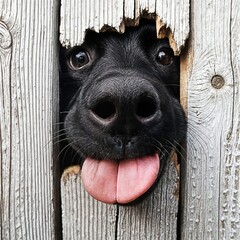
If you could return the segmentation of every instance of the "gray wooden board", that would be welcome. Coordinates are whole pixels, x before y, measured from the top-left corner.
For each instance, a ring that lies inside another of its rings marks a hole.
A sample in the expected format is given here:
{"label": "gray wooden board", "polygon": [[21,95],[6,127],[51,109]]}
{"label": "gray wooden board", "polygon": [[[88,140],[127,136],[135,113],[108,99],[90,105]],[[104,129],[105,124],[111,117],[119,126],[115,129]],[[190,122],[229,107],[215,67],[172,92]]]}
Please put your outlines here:
{"label": "gray wooden board", "polygon": [[[169,165],[165,174],[161,180],[158,187],[152,196],[140,204],[134,207],[118,207],[104,204],[97,202],[85,193],[79,177],[75,175],[73,170],[69,177],[63,179],[61,183],[63,234],[63,239],[116,239],[153,239],[176,239],[177,227],[178,196],[174,195],[178,185],[178,177],[176,171],[173,165]],[[100,0],[85,0],[81,1],[73,0],[62,0],[61,3],[60,41],[64,47],[71,47],[82,44],[85,35],[86,29],[93,29],[96,31],[107,30],[106,26],[114,28],[118,31],[124,32],[124,28],[123,19],[127,19],[126,24],[137,24],[141,14],[145,11],[156,14],[156,20],[158,28],[164,25],[170,27],[176,44],[176,51],[180,50],[189,34],[189,0],[180,1],[176,0],[166,0],[160,1],[146,0],[124,1],[110,0],[106,1]]]}
{"label": "gray wooden board", "polygon": [[163,24],[171,28],[177,46],[175,51],[179,51],[184,44],[189,34],[189,0],[185,0],[181,1],[177,0],[164,0],[160,1],[154,0],[131,0],[127,1],[109,0],[61,0],[61,5],[60,41],[62,45],[67,47],[79,45],[83,42],[86,30],[87,29],[93,29],[98,32],[98,31],[106,29],[104,26],[108,26],[113,28],[120,32],[124,32],[124,25],[122,22],[123,19],[132,19],[131,24],[137,23],[142,13],[146,11],[150,14],[154,13],[157,17],[157,22],[159,27]]}
{"label": "gray wooden board", "polygon": [[58,84],[57,50],[58,8],[55,1],[48,0],[36,1],[4,0],[0,0],[0,184],[0,239],[12,239],[55,239],[54,229],[53,186],[53,162],[52,158],[53,148],[51,140],[53,132],[53,123],[57,117],[56,99],[53,95],[56,91]]}
{"label": "gray wooden board", "polygon": [[61,185],[62,212],[63,226],[63,239],[75,240],[80,239],[87,239],[91,240],[104,239],[115,239],[116,219],[117,210],[115,205],[109,205],[101,203],[95,200],[91,197],[86,192],[81,182],[80,173],[80,167],[72,167],[65,172],[62,178]]}
{"label": "gray wooden board", "polygon": [[[187,139],[187,158],[186,165],[185,178],[182,184],[183,188],[184,204],[182,223],[182,240],[199,239],[240,239],[240,124],[240,97],[239,93],[240,73],[240,36],[239,31],[240,13],[240,8],[239,1],[235,0],[231,1],[222,1],[204,0],[202,1],[195,1],[192,5],[192,35],[190,43],[192,46],[193,59],[192,66],[189,62],[188,103],[188,122],[189,127]],[[219,75],[223,77],[225,84],[222,88],[217,89],[212,86],[211,80],[214,75]]]}
{"label": "gray wooden board", "polygon": [[155,191],[141,203],[134,206],[121,206],[104,204],[95,200],[86,193],[81,181],[79,167],[73,167],[66,170],[62,178],[61,184],[63,231],[63,239],[75,240],[79,239],[94,240],[105,239],[103,240],[128,239],[176,239],[177,229],[178,195],[178,178],[176,170],[170,160],[167,165],[166,171]]}
{"label": "gray wooden board", "polygon": [[119,209],[117,231],[117,240],[123,240],[136,239],[143,240],[147,239],[151,240],[162,239],[160,240],[169,239],[177,239],[177,227],[178,205],[178,198],[179,200],[178,189],[179,185],[178,180],[178,176],[174,165],[170,160],[167,165],[166,170],[159,183],[157,187],[153,193],[141,203],[135,206],[120,206]]}

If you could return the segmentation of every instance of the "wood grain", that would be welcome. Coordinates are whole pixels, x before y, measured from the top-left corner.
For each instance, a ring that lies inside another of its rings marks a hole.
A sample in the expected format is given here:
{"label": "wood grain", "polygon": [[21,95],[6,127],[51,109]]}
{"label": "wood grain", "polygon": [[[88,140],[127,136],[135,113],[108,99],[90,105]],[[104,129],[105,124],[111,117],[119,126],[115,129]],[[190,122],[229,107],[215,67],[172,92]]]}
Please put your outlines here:
{"label": "wood grain", "polygon": [[[219,1],[205,0],[192,3],[192,33],[191,44],[193,48],[193,63],[189,62],[190,69],[189,73],[188,92],[188,117],[189,127],[187,139],[187,156],[185,173],[185,177],[182,183],[183,189],[183,198],[182,239],[240,239],[240,183],[239,179],[240,173],[240,120],[239,71],[240,37],[238,27],[237,27],[240,20],[239,10],[239,5],[236,0],[230,1]],[[219,89],[212,86],[211,81],[216,74],[223,78],[225,83],[223,87]]]}
{"label": "wood grain", "polygon": [[118,222],[117,227],[117,239],[121,240],[138,239],[146,239],[150,240],[161,239],[177,239],[177,227],[178,205],[179,196],[178,193],[179,187],[178,180],[178,175],[175,167],[172,161],[169,161],[167,164],[166,170],[159,183],[157,187],[151,195],[142,202],[135,206],[119,206]]}
{"label": "wood grain", "polygon": [[83,42],[86,30],[87,29],[93,29],[98,32],[106,25],[110,27],[116,28],[119,32],[123,16],[123,0],[120,1],[116,0],[106,0],[108,1],[100,0],[80,0],[82,1],[75,0],[71,1],[67,0],[61,0],[61,13],[60,36],[60,40],[63,46],[69,47],[72,46],[79,45]]}
{"label": "wood grain", "polygon": [[85,190],[81,181],[80,174],[80,168],[76,166],[68,169],[63,173],[61,184],[63,232],[63,240],[87,239],[85,240],[102,239],[113,240],[117,239],[121,240],[136,239],[176,239],[177,232],[178,194],[178,176],[173,163],[169,161],[167,165],[166,171],[161,180],[159,185],[151,195],[142,202],[134,206],[121,206],[105,204],[94,200]]}
{"label": "wood grain", "polygon": [[[104,204],[94,201],[85,192],[78,176],[73,173],[65,182],[62,178],[61,184],[63,220],[63,239],[116,239],[157,239],[176,239],[177,229],[178,196],[174,195],[178,185],[178,178],[176,170],[173,165],[169,163],[167,170],[154,194],[142,203],[134,207],[118,207]],[[61,11],[60,36],[60,41],[64,47],[71,47],[82,44],[85,34],[86,29],[93,29],[98,32],[107,30],[107,26],[118,31],[124,32],[124,24],[129,25],[137,24],[141,14],[148,12],[150,17],[156,17],[157,27],[171,28],[172,33],[178,53],[184,44],[189,32],[189,0],[183,0],[180,5],[178,0],[173,1],[165,0],[161,2],[153,0],[141,0],[121,1],[111,0],[105,1],[101,0],[93,1],[62,0]]]}
{"label": "wood grain", "polygon": [[[132,0],[128,1],[108,0],[107,1],[101,0],[84,0],[80,1],[76,0],[68,1],[70,0],[62,0],[61,11],[60,36],[60,41],[64,47],[72,47],[77,45],[81,45],[84,39],[86,29],[93,29],[96,31],[106,30],[107,26],[117,30],[117,31],[124,32],[124,25],[133,25],[137,24],[141,15],[146,12],[154,18],[157,16],[156,20],[159,26],[165,26],[171,28],[176,45],[175,51],[179,53],[189,34],[189,0],[185,0],[180,3],[179,0],[165,0],[161,1],[153,0]],[[123,19],[127,20],[123,23]]]}
{"label": "wood grain", "polygon": [[56,1],[41,1],[0,0],[0,123],[0,197],[1,239],[55,239],[54,226],[54,213],[53,202],[55,201],[53,193],[53,147],[52,143],[53,129],[53,122],[56,122],[57,110],[56,106],[57,100],[56,90],[58,85],[57,68],[57,31],[58,23]]}
{"label": "wood grain", "polygon": [[64,240],[87,239],[91,240],[106,239],[115,239],[116,226],[117,212],[117,205],[108,205],[97,201],[92,198],[85,190],[82,184],[80,176],[80,168],[77,166],[69,168],[65,171],[62,177],[61,186],[62,205],[63,235]]}

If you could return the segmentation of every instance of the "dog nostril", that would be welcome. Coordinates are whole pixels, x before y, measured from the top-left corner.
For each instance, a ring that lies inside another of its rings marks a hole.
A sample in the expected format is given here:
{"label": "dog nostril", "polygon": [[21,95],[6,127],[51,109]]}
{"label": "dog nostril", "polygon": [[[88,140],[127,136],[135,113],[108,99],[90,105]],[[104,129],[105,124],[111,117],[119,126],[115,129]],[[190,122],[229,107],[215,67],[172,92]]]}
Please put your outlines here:
{"label": "dog nostril", "polygon": [[111,118],[116,114],[116,110],[115,106],[112,102],[105,100],[107,101],[101,101],[98,103],[96,105],[92,110],[93,113],[97,116],[101,118],[106,120],[107,119]]}
{"label": "dog nostril", "polygon": [[123,144],[124,145],[122,140],[118,138],[115,138],[114,140],[115,142],[117,147],[122,148],[123,148]]}
{"label": "dog nostril", "polygon": [[152,116],[156,112],[157,108],[157,103],[152,98],[148,97],[144,97],[139,100],[136,107],[136,115],[140,118],[148,118]]}

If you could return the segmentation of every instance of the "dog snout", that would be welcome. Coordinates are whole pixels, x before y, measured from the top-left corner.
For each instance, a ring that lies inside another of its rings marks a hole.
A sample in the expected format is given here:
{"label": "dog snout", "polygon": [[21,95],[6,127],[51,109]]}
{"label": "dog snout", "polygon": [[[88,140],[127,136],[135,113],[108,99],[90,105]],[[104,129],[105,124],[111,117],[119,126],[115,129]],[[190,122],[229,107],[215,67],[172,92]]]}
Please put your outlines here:
{"label": "dog snout", "polygon": [[[128,79],[129,84],[125,83],[116,84],[107,84],[104,86],[100,86],[97,91],[93,91],[91,107],[88,109],[92,120],[96,126],[97,125],[114,136],[120,135],[125,136],[134,136],[138,130],[148,127],[154,127],[153,124],[158,124],[161,118],[160,99],[154,87],[147,81],[146,82],[142,81],[132,83],[133,79]],[[125,144],[129,141],[121,141]],[[124,89],[121,87],[124,86]],[[120,142],[118,141],[121,146]]]}
{"label": "dog snout", "polygon": [[108,99],[99,99],[95,104],[90,110],[95,117],[101,122],[109,123],[115,120],[117,116],[118,117],[121,117],[122,114],[129,112],[128,109],[129,108],[133,110],[130,114],[133,117],[137,118],[139,121],[144,122],[149,120],[154,116],[158,109],[157,110],[158,105],[157,100],[152,97],[147,96],[143,95],[135,99],[131,99],[131,101],[128,101],[128,99],[122,99],[121,104],[117,101],[112,100]]}
{"label": "dog snout", "polygon": [[134,105],[134,112],[136,117],[142,122],[147,122],[152,119],[153,119],[157,112],[158,112],[159,100],[149,94],[144,94],[138,98],[137,99]]}
{"label": "dog snout", "polygon": [[116,115],[118,111],[116,105],[113,100],[107,99],[98,99],[94,105],[90,109],[91,113],[95,116],[96,120],[100,122],[98,123],[102,123],[107,124],[113,121],[116,117]]}
{"label": "dog snout", "polygon": [[134,144],[135,143],[134,138],[130,137],[119,136],[115,136],[113,139],[113,140],[115,144],[118,148],[123,149],[127,147],[127,148]]}

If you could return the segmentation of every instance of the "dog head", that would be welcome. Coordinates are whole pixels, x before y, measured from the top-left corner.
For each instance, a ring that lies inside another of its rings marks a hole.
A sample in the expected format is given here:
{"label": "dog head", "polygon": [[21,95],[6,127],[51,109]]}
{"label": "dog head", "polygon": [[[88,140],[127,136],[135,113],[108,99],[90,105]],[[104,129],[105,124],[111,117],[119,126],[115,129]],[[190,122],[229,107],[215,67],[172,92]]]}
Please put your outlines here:
{"label": "dog head", "polygon": [[124,34],[103,32],[103,33],[87,32],[85,41],[81,46],[62,51],[61,76],[61,111],[66,112],[64,120],[64,127],[66,134],[66,138],[73,149],[78,153],[82,160],[81,178],[86,189],[95,199],[108,203],[115,203],[126,204],[136,200],[147,194],[151,190],[158,180],[171,151],[184,136],[186,126],[184,114],[178,100],[179,73],[178,62],[171,48],[167,39],[157,39],[155,25],[148,24],[134,28],[129,27]]}

